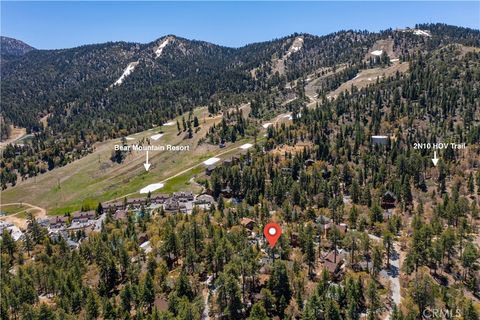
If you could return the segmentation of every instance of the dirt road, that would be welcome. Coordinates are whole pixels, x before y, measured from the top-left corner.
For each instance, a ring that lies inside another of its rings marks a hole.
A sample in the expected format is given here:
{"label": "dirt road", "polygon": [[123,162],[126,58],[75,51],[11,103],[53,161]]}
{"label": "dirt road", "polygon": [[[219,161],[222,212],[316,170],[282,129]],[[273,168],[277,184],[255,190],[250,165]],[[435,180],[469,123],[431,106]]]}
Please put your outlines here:
{"label": "dirt road", "polygon": [[36,211],[35,218],[40,219],[38,218],[43,218],[47,217],[47,214],[45,209],[28,203],[22,203],[12,203],[2,204],[1,207],[6,206],[17,205],[24,206],[28,206],[29,208],[25,210],[23,210],[14,214],[0,217],[0,221],[4,221],[12,223],[21,229],[26,229],[27,227],[27,220],[24,218],[18,217],[19,214],[24,212],[28,212],[34,210]]}

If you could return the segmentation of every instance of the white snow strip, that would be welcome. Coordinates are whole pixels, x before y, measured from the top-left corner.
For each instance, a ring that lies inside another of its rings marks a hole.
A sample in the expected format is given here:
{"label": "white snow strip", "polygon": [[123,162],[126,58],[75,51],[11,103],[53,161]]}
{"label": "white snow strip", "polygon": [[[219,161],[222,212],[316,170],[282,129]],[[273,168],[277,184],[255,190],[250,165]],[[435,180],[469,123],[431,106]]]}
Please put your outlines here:
{"label": "white snow strip", "polygon": [[135,62],[133,62],[129,63],[118,80],[114,82],[113,86],[120,85],[122,84],[126,77],[130,75],[134,70],[136,66],[137,66],[139,62],[137,61]]}
{"label": "white snow strip", "polygon": [[166,38],[157,48],[155,51],[156,57],[156,58],[160,57],[165,47],[169,44],[171,40],[170,38]]}
{"label": "white snow strip", "polygon": [[266,123],[261,126],[266,129],[267,128],[273,124],[271,123]]}
{"label": "white snow strip", "polygon": [[378,56],[382,55],[383,51],[384,50],[374,50],[376,51],[372,51],[371,54],[377,56]]}
{"label": "white snow strip", "polygon": [[135,140],[135,138],[131,137],[126,137],[126,140]]}
{"label": "white snow strip", "polygon": [[156,140],[155,141],[160,139],[163,135],[164,134],[154,134],[156,135],[152,135],[151,138],[152,140]]}
{"label": "white snow strip", "polygon": [[251,148],[253,145],[249,143],[247,143],[239,147],[242,149],[245,150]]}
{"label": "white snow strip", "polygon": [[221,160],[218,158],[212,157],[214,158],[210,158],[203,162],[204,164],[208,166],[209,165],[211,165]]}
{"label": "white snow strip", "polygon": [[421,30],[417,29],[412,32],[416,35],[423,36],[431,37],[431,35],[429,31]]}
{"label": "white snow strip", "polygon": [[398,59],[392,59],[389,61],[394,62],[396,62],[400,60]]}
{"label": "white snow strip", "polygon": [[173,121],[169,121],[171,122],[168,122],[162,125],[165,126],[172,126],[176,124],[177,123]]}
{"label": "white snow strip", "polygon": [[151,184],[143,188],[138,192],[142,194],[143,194],[155,191],[156,190],[160,189],[164,187],[164,184],[162,183],[153,183],[155,184]]}
{"label": "white snow strip", "polygon": [[285,55],[287,58],[292,54],[302,49],[304,41],[303,37],[297,37],[295,39]]}

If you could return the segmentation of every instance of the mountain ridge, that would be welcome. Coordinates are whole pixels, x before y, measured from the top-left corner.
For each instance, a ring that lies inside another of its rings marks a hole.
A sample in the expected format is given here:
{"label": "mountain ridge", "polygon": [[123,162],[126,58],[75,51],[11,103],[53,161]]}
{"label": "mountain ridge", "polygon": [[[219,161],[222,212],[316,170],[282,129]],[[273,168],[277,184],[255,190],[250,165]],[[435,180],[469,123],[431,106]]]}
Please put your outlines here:
{"label": "mountain ridge", "polygon": [[2,56],[21,56],[33,50],[37,50],[35,48],[20,40],[13,38],[5,36],[0,36],[0,52]]}
{"label": "mountain ridge", "polygon": [[[35,152],[54,149],[58,155],[54,165],[63,165],[82,155],[81,150],[89,150],[95,142],[116,138],[153,128],[179,115],[192,112],[196,106],[207,106],[211,114],[231,109],[241,103],[252,103],[252,117],[261,119],[278,112],[292,109],[310,101],[311,97],[319,97],[338,88],[347,81],[354,80],[361,70],[384,68],[390,65],[390,60],[400,63],[415,61],[420,57],[434,54],[436,49],[455,43],[480,47],[480,30],[437,24],[416,25],[414,29],[386,30],[379,32],[344,30],[323,36],[295,33],[289,36],[265,42],[253,43],[240,48],[228,48],[206,42],[167,35],[146,44],[115,42],[81,46],[73,49],[33,50],[24,55],[2,63],[1,74],[1,116],[4,123],[26,128],[27,133],[35,133],[35,146],[27,145],[21,148],[35,148]],[[321,81],[306,94],[302,84],[312,75]],[[58,141],[65,141],[64,152],[57,151]],[[363,81],[366,86],[375,84],[366,75]],[[2,131],[2,137],[8,136],[8,131]]]}

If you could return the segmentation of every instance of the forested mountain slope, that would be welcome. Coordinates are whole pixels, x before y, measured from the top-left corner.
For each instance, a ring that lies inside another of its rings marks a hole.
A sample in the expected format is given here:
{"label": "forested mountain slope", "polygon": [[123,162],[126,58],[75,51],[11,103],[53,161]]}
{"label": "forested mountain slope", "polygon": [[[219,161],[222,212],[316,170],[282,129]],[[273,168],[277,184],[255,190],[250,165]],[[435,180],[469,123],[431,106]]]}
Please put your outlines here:
{"label": "forested mountain slope", "polygon": [[8,37],[2,36],[0,38],[0,53],[3,60],[1,61],[15,58],[23,55],[35,49],[29,45],[19,40]]}
{"label": "forested mountain slope", "polygon": [[[365,58],[379,41],[393,42],[392,54],[406,61],[412,55],[429,52],[451,43],[458,43],[477,47],[480,31],[438,24],[433,25],[419,25],[418,29],[388,30],[378,33],[363,31],[342,31],[324,36],[301,34],[245,46],[237,49],[223,47],[204,42],[189,40],[170,35],[147,44],[121,42],[82,46],[77,48],[57,50],[34,50],[5,63],[1,70],[2,114],[6,122],[23,127],[35,134],[31,142],[21,146],[11,146],[4,163],[10,171],[21,171],[22,176],[34,176],[40,171],[33,167],[28,168],[12,155],[27,155],[30,163],[47,162],[49,169],[68,163],[90,149],[93,143],[150,128],[199,105],[216,105],[215,110],[237,102],[261,101],[261,108],[274,110],[278,104],[274,98],[292,96],[303,97],[302,89],[285,85],[290,81],[295,81],[319,70],[345,68],[343,76],[340,72],[328,87],[332,89],[355,76],[359,69],[368,67],[373,63],[384,65],[389,58],[386,53],[383,60],[372,60],[367,66]],[[265,113],[256,110],[252,115],[259,116]],[[39,120],[48,114],[48,123]]]}

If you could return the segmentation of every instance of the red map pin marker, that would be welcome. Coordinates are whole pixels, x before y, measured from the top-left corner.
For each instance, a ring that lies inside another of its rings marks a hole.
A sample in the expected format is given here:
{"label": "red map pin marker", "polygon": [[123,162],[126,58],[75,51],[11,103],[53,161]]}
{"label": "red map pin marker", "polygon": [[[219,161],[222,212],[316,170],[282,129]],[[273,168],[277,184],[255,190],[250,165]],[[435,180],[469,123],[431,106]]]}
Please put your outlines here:
{"label": "red map pin marker", "polygon": [[270,222],[265,226],[264,230],[264,234],[271,248],[273,248],[274,247],[282,232],[280,225],[276,224],[277,223]]}

